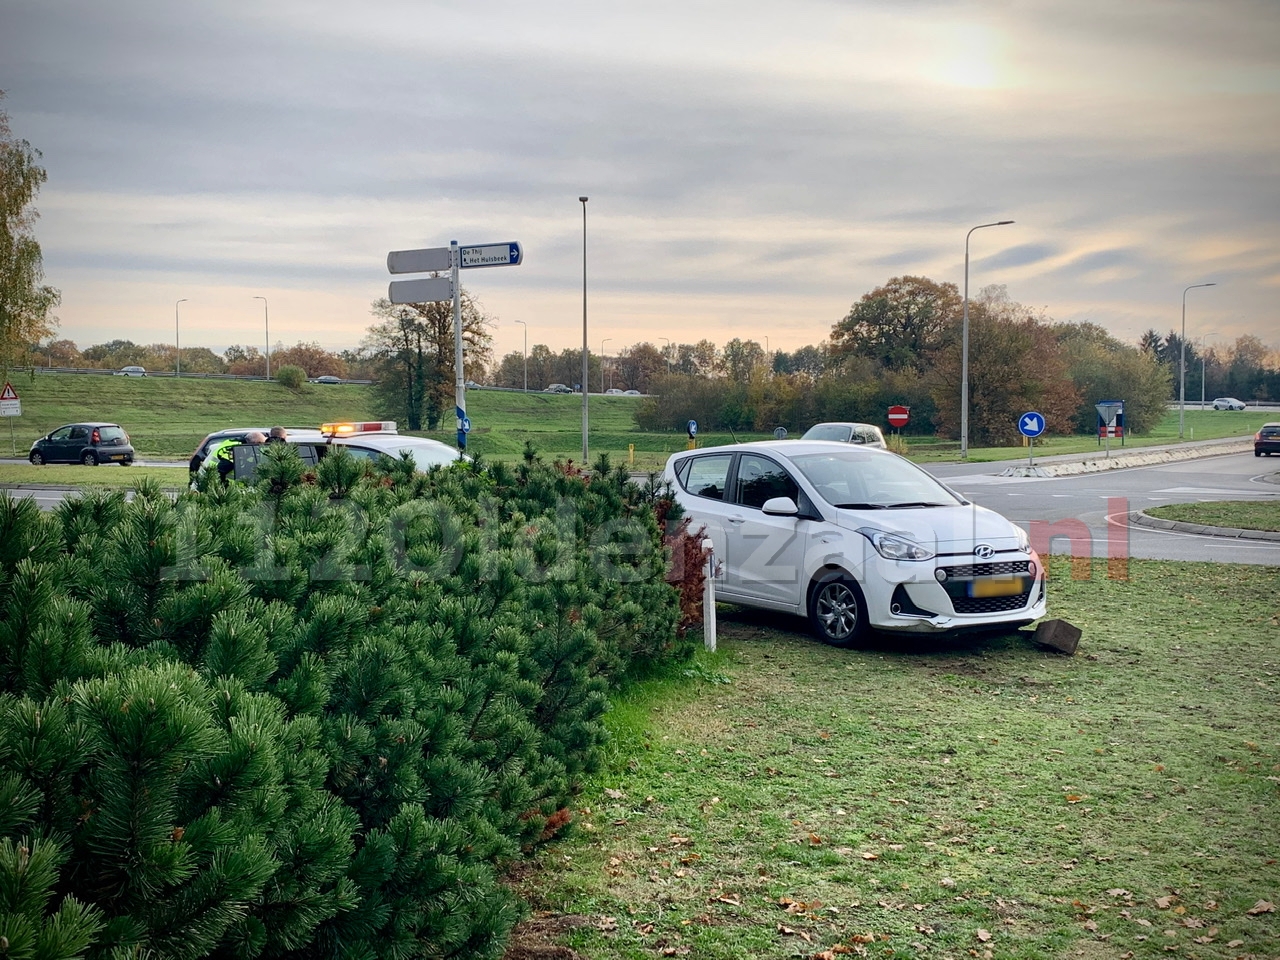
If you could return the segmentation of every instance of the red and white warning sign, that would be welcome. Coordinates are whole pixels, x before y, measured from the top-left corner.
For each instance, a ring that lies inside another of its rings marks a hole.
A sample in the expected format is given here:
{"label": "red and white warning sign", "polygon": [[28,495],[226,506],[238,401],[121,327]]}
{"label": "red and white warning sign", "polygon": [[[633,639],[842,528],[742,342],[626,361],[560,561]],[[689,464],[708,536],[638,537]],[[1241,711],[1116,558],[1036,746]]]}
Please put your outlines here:
{"label": "red and white warning sign", "polygon": [[10,383],[6,382],[0,394],[0,416],[10,417],[21,415],[21,404],[17,394]]}

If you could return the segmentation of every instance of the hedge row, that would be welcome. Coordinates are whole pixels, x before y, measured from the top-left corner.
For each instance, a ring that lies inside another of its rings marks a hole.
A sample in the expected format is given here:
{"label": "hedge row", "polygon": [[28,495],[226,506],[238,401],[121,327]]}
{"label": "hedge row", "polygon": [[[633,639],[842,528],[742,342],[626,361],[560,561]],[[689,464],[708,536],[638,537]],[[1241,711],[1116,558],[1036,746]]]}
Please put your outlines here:
{"label": "hedge row", "polygon": [[270,447],[255,487],[215,486],[172,499],[143,483],[132,494],[92,492],[44,515],[27,500],[0,501],[0,958],[494,957],[500,954],[520,907],[497,879],[502,869],[563,827],[574,790],[599,761],[608,688],[637,664],[686,657],[677,592],[664,579],[667,559],[649,496],[606,468],[589,478],[530,459],[518,467],[459,465],[423,476],[401,461],[374,468],[342,454],[328,458],[311,475],[289,447]]}

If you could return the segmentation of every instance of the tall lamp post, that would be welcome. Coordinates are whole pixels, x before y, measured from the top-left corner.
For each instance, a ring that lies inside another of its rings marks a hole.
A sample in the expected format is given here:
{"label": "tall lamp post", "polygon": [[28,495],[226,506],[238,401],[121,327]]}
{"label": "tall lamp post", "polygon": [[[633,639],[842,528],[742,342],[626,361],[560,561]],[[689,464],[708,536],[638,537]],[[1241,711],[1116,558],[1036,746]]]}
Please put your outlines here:
{"label": "tall lamp post", "polygon": [[1187,286],[1182,293],[1182,323],[1180,343],[1180,382],[1179,405],[1179,440],[1183,439],[1184,434],[1186,353],[1185,349],[1186,317],[1186,293],[1191,289],[1214,286],[1215,282],[1206,282]]}
{"label": "tall lamp post", "polygon": [[1205,340],[1210,336],[1217,335],[1218,331],[1211,331],[1196,339],[1201,348],[1201,361],[1202,365],[1201,378],[1201,392],[1200,409],[1202,412],[1205,408],[1206,355],[1203,349]]}
{"label": "tall lamp post", "polygon": [[962,459],[967,459],[969,442],[968,418],[969,406],[969,299],[968,295],[969,281],[969,249],[970,237],[974,231],[989,227],[1013,224],[1012,219],[978,225],[971,228],[966,235],[965,248],[962,335],[961,408],[961,446],[960,451]]}
{"label": "tall lamp post", "polygon": [[528,391],[527,343],[527,322],[520,320],[513,321],[522,325],[524,337],[523,342],[522,352],[524,376],[524,392]]}
{"label": "tall lamp post", "polygon": [[263,300],[264,306],[264,320],[265,342],[266,351],[265,356],[265,379],[270,380],[270,350],[269,327],[268,302],[265,296],[256,295],[252,298]]}
{"label": "tall lamp post", "polygon": [[582,268],[583,284],[582,306],[583,318],[582,363],[581,385],[582,395],[582,464],[585,469],[588,462],[588,379],[587,304],[587,196],[580,196],[579,201],[582,205],[583,229],[583,264]]}
{"label": "tall lamp post", "polygon": [[602,395],[605,391],[605,368],[606,364],[605,355],[605,350],[604,345],[613,338],[604,338],[602,340],[601,355],[601,389]]}
{"label": "tall lamp post", "polygon": [[175,376],[180,377],[180,338],[179,315],[178,305],[182,302],[187,302],[187,298],[183,298],[175,301]]}
{"label": "tall lamp post", "polygon": [[664,337],[660,337],[657,339],[663,339],[667,345],[664,354],[666,361],[667,372],[670,373],[671,365],[671,358],[670,354],[671,350],[671,339]]}

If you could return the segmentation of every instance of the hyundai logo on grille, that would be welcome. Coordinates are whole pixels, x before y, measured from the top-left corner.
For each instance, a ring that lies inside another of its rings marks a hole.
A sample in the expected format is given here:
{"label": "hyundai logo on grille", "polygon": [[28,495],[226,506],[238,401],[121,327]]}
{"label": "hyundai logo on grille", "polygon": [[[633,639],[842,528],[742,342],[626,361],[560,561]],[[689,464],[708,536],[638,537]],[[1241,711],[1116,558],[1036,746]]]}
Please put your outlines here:
{"label": "hyundai logo on grille", "polygon": [[974,555],[980,559],[987,560],[991,559],[994,555],[995,551],[993,547],[984,543],[976,545],[974,549]]}

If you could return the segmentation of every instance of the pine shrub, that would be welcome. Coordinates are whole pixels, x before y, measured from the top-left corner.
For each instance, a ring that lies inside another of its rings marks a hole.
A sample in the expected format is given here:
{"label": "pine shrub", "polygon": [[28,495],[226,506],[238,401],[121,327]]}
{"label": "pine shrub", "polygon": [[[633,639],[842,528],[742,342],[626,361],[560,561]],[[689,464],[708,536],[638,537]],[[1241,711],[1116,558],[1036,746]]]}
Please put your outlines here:
{"label": "pine shrub", "polygon": [[145,483],[132,496],[92,492],[43,514],[28,500],[0,499],[0,887],[0,957],[497,957],[520,908],[497,879],[504,866],[571,825],[571,798],[600,761],[607,695],[639,666],[690,654],[654,500],[603,461],[588,475],[529,455],[517,466],[460,464],[422,474],[389,460],[374,465],[334,456],[309,473],[288,446],[272,447],[254,486],[218,485],[171,500]]}

